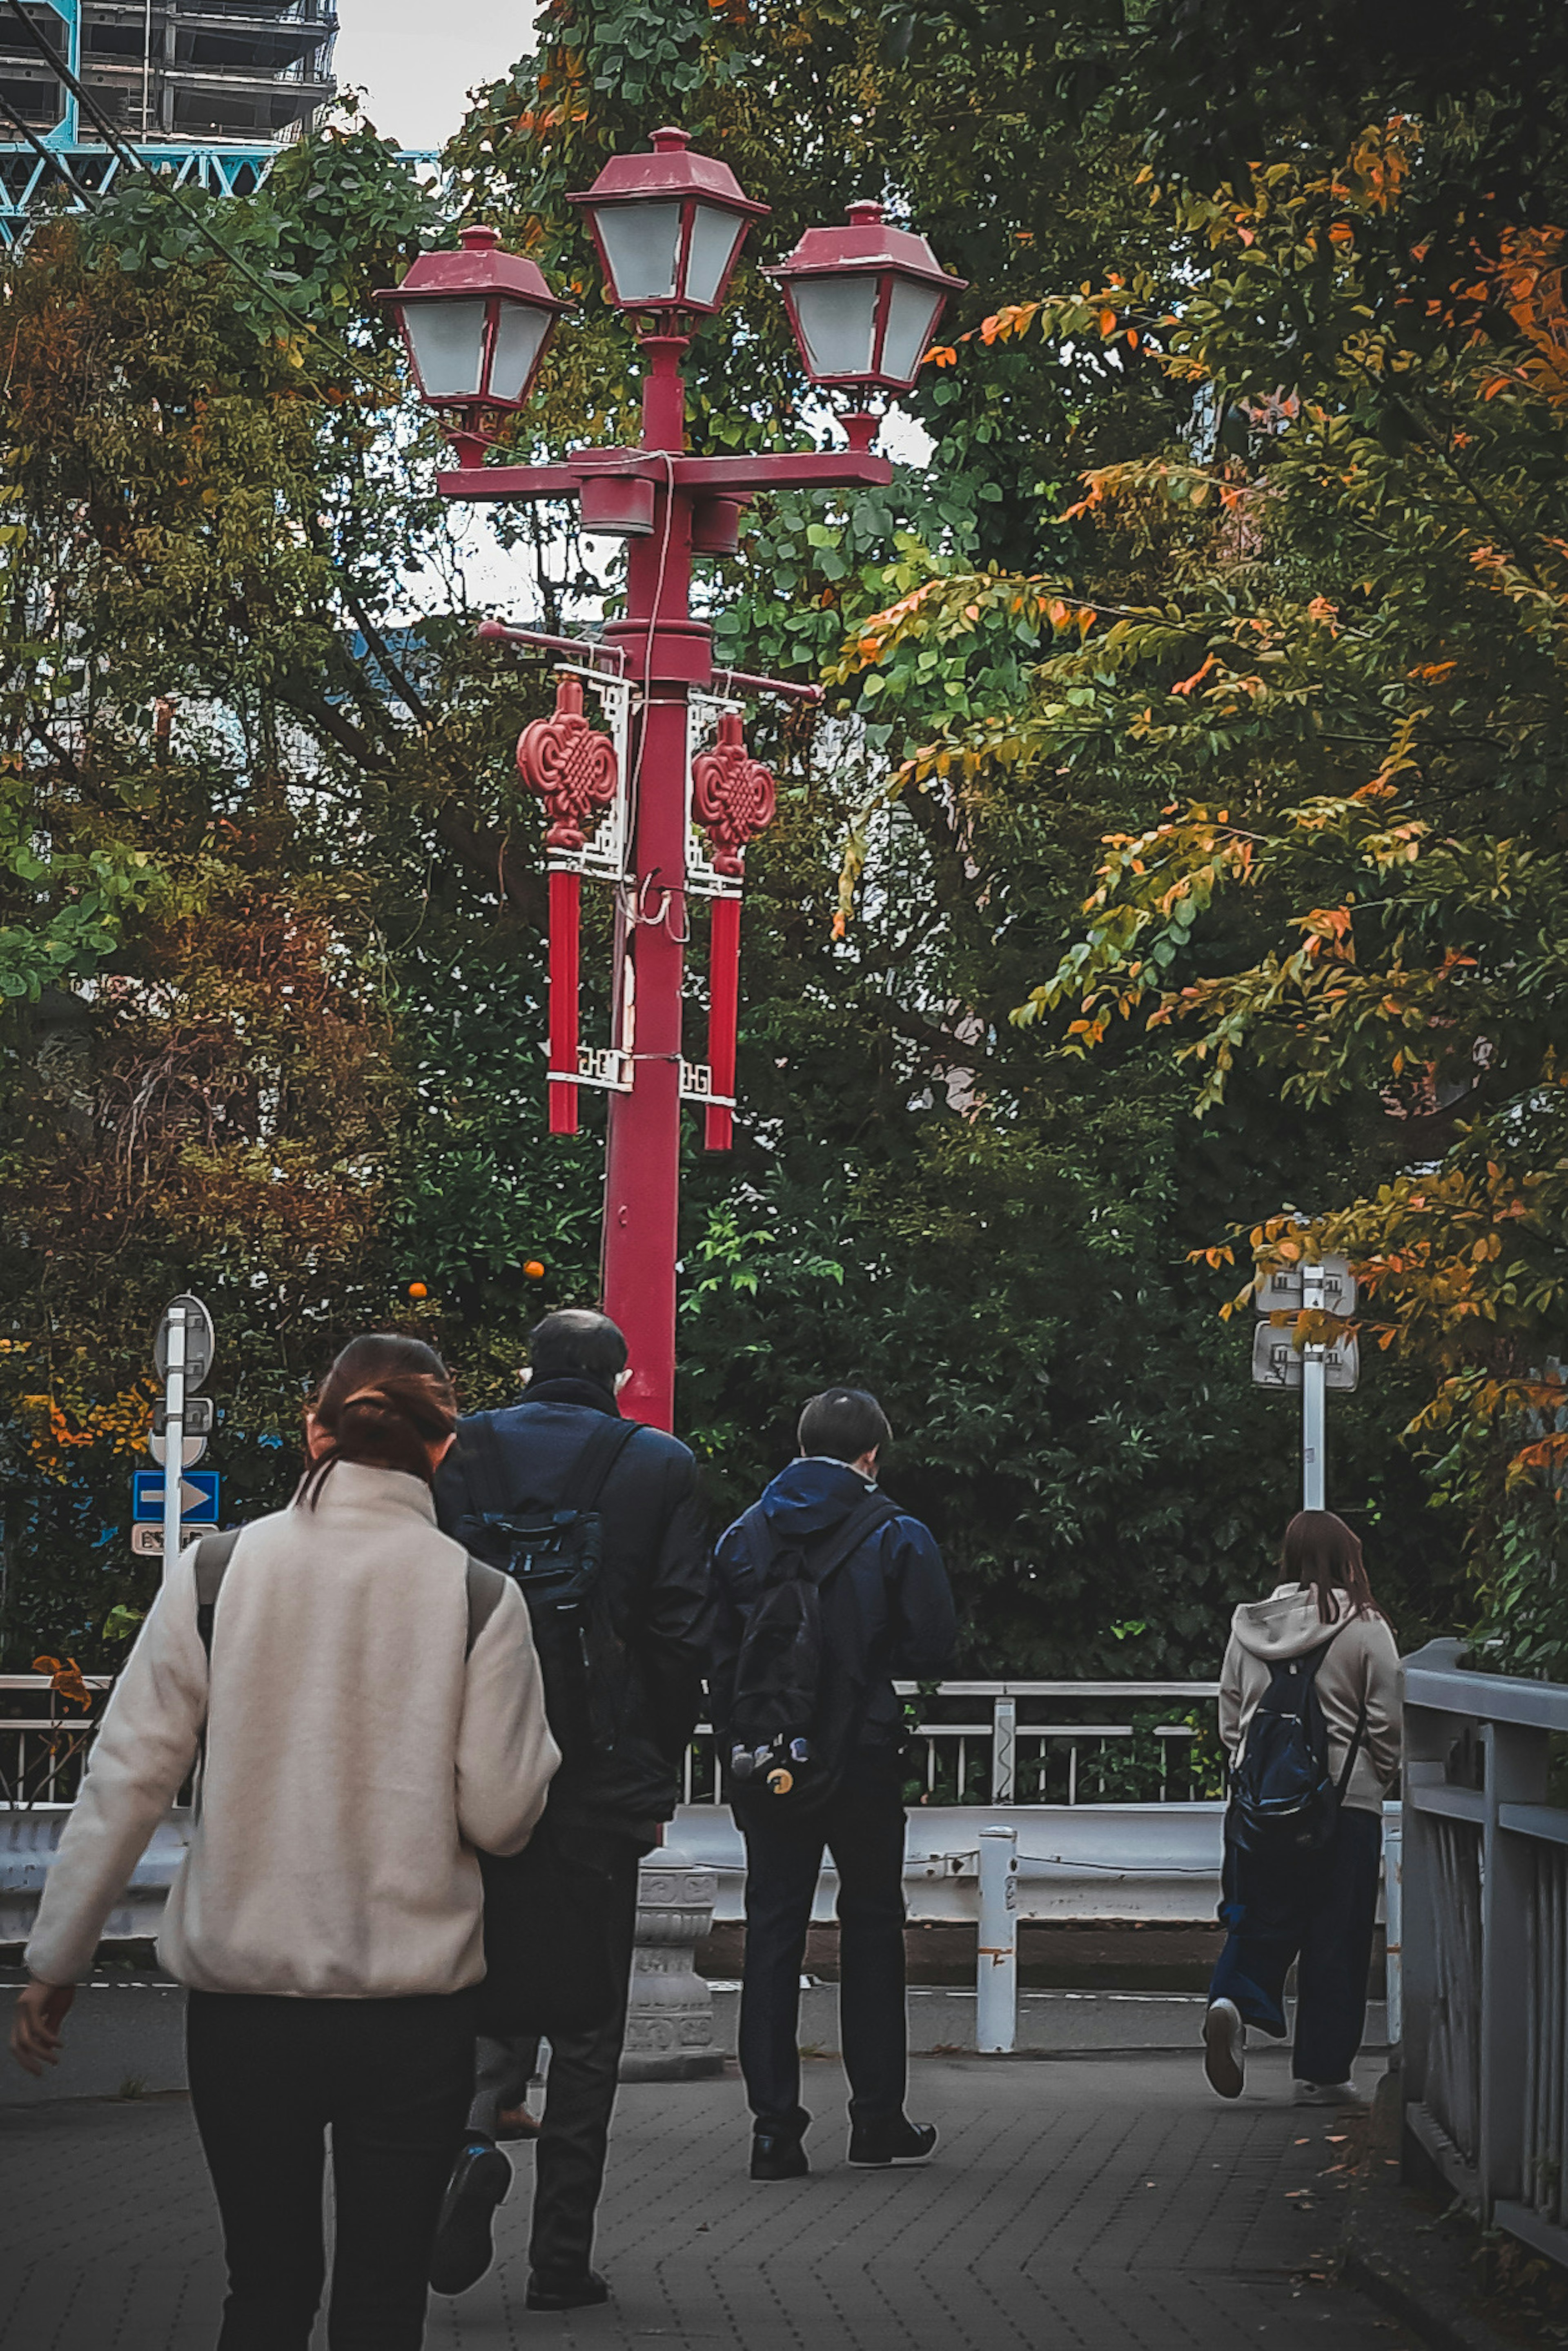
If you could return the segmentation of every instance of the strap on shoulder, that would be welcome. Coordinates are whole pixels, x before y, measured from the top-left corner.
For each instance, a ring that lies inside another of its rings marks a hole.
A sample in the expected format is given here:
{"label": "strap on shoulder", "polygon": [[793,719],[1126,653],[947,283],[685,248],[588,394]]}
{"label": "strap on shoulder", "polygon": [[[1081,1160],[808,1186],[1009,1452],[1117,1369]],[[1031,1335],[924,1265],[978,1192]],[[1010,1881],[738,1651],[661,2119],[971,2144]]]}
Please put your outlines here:
{"label": "strap on shoulder", "polygon": [[470,1553],[466,1562],[466,1588],[467,1630],[465,1655],[470,1656],[500,1601],[507,1580],[503,1572]]}
{"label": "strap on shoulder", "polygon": [[469,1416],[460,1424],[458,1455],[473,1499],[482,1515],[504,1513],[508,1506],[504,1459],[492,1412],[485,1412]]}
{"label": "strap on shoulder", "polygon": [[898,1506],[882,1493],[868,1493],[839,1527],[830,1543],[820,1552],[808,1558],[807,1573],[820,1590],[870,1535],[899,1514]]}
{"label": "strap on shoulder", "polygon": [[560,1496],[559,1508],[581,1511],[593,1509],[613,1468],[643,1424],[605,1416],[589,1437],[569,1474]]}
{"label": "strap on shoulder", "polygon": [[242,1530],[237,1528],[201,1538],[196,1546],[193,1565],[198,1634],[210,1658],[216,1603],[226,1571]]}

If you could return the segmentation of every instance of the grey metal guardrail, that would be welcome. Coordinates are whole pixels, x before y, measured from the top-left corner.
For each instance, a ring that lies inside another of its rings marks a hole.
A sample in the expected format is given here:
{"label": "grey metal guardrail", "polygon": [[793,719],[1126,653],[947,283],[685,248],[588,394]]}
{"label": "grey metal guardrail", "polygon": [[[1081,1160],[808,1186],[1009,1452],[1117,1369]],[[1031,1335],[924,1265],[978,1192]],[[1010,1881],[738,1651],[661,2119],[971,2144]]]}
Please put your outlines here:
{"label": "grey metal guardrail", "polygon": [[1568,1805],[1553,1801],[1553,1742],[1568,1735],[1568,1687],[1464,1669],[1457,1641],[1434,1642],[1404,1662],[1403,2006],[1402,2092],[1407,2133],[1484,2225],[1498,2227],[1560,2262],[1568,2262]]}

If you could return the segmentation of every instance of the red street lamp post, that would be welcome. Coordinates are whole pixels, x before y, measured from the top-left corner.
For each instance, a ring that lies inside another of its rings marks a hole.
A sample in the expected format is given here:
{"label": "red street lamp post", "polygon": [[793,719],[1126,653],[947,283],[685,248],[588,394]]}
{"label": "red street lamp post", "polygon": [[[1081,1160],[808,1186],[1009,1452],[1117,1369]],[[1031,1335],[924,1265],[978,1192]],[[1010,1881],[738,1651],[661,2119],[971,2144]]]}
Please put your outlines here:
{"label": "red street lamp post", "polygon": [[[892,466],[870,449],[877,420],[860,407],[844,418],[850,446],[842,452],[699,457],[685,455],[685,321],[719,309],[747,229],[768,210],[746,198],[725,163],[693,152],[680,130],[654,132],[652,153],[613,158],[591,191],[570,199],[586,210],[612,304],[633,318],[648,360],[638,446],[574,449],[556,465],[488,465],[479,413],[524,404],[562,306],[529,261],[502,253],[488,228],[465,229],[463,254],[424,256],[385,299],[396,309],[423,398],[444,413],[459,465],[437,477],[441,495],[458,500],[577,497],[584,528],[628,539],[626,611],[592,647],[486,624],[486,633],[559,645],[616,666],[641,702],[631,726],[622,919],[634,1028],[611,1091],[604,1207],[603,1301],[630,1343],[632,1410],[656,1426],[673,1426],[685,949],[691,809],[715,844],[715,929],[706,1094],[708,1147],[728,1147],[742,849],[772,814],[772,778],[745,754],[737,721],[727,713],[714,748],[691,760],[687,702],[713,684],[711,629],[690,611],[693,554],[734,552],[741,505],[765,488],[886,486]],[[861,396],[911,388],[946,300],[966,282],[940,271],[923,238],[883,226],[879,206],[852,206],[847,229],[810,231],[778,269],[809,377]],[[583,731],[581,688],[567,678],[557,716],[525,732],[518,763],[555,816],[551,842],[576,843],[613,785],[608,738]],[[551,871],[551,1124],[576,1128],[576,872]],[[818,689],[755,678],[734,684],[816,699]]]}

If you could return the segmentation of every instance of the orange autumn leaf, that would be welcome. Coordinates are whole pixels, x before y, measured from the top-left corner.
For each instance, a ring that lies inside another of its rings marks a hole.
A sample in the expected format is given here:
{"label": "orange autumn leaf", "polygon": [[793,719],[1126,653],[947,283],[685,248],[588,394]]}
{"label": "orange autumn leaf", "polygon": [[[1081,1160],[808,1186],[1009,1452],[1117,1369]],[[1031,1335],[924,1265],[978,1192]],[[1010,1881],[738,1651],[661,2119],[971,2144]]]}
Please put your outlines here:
{"label": "orange autumn leaf", "polygon": [[50,1675],[52,1691],[60,1698],[83,1708],[89,1709],[93,1699],[75,1658],[62,1660],[45,1655],[34,1659],[33,1671]]}
{"label": "orange autumn leaf", "polygon": [[1216,656],[1211,653],[1197,671],[1171,687],[1170,692],[1175,696],[1189,696],[1204,678],[1218,666]]}

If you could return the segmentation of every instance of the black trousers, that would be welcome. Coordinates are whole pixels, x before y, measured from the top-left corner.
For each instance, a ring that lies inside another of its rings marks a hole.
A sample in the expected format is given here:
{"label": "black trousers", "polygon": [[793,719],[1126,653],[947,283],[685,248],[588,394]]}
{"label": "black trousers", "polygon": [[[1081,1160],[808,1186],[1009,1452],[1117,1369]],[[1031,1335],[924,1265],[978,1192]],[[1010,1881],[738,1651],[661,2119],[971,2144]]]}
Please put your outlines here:
{"label": "black trousers", "polygon": [[825,1808],[800,1821],[763,1808],[770,1800],[757,1796],[736,1810],[747,1850],[746,1957],[739,2031],[739,2055],[751,2108],[759,2125],[802,2129],[807,2117],[800,2103],[799,2006],[801,1961],[824,1849],[831,1852],[839,1874],[841,2040],[853,2119],[873,2122],[903,2112],[907,2064],[904,1891],[904,1823],[900,1765],[893,1754],[855,1757]]}
{"label": "black trousers", "polygon": [[337,2220],[328,2335],[333,2351],[415,2351],[423,2343],[429,2257],[440,2206],[472,2090],[474,2000],[469,1992],[442,1997],[323,2000],[191,1992],[187,2012],[188,2071],[193,2106],[219,2205],[230,2281],[218,2351],[307,2351],[325,2278],[322,2200],[325,2139],[330,2130]]}
{"label": "black trousers", "polygon": [[623,1840],[605,1841],[612,1884],[606,1916],[614,1999],[595,2024],[572,2032],[552,2033],[543,2118],[535,2153],[536,2181],[530,2242],[530,2263],[536,2274],[577,2277],[591,2265],[596,2210],[602,2185],[626,2022],[641,1848]]}
{"label": "black trousers", "polygon": [[1245,2022],[1279,2039],[1285,2034],[1284,1984],[1291,1963],[1299,1960],[1294,2078],[1328,2085],[1347,2080],[1363,2034],[1379,1884],[1382,1838],[1381,1815],[1362,1810],[1343,1809],[1332,1841],[1319,1851],[1303,1855],[1242,1852],[1227,1835],[1220,1918],[1229,1931],[1209,1987],[1209,1998],[1232,2000]]}

